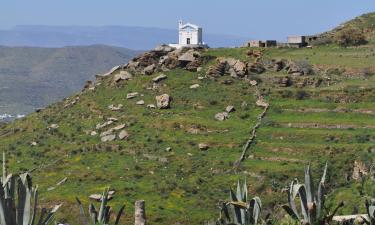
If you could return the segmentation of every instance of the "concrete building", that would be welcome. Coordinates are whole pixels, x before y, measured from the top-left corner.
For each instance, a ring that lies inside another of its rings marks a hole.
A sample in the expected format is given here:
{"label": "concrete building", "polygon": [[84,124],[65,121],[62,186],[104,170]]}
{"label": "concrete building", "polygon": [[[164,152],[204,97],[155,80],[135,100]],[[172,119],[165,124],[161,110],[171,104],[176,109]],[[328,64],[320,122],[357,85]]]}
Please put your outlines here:
{"label": "concrete building", "polygon": [[306,42],[306,37],[304,36],[288,36],[287,39],[287,43],[289,47],[295,47],[299,48],[304,47],[308,44]]}
{"label": "concrete building", "polygon": [[207,46],[203,41],[203,29],[199,26],[189,23],[184,24],[183,21],[179,21],[179,40],[178,44],[170,44],[171,47],[179,48],[186,47],[207,47]]}
{"label": "concrete building", "polygon": [[258,40],[253,40],[249,41],[246,45],[248,47],[258,47],[256,48],[263,47],[267,48],[269,47],[273,47],[277,46],[277,41],[275,40],[264,40],[266,41]]}

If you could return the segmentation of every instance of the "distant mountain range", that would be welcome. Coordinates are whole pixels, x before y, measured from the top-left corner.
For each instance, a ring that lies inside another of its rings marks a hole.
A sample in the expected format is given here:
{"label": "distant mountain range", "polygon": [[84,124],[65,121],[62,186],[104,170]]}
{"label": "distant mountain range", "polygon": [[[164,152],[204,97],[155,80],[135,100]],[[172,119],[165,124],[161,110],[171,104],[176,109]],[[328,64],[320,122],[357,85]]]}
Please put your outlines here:
{"label": "distant mountain range", "polygon": [[[139,27],[117,26],[89,27],[90,26],[42,26],[28,25],[26,26],[17,26],[8,30],[0,30],[0,45],[11,46],[53,47],[75,46],[94,45],[99,44],[122,47],[138,50],[146,50],[154,48],[157,45],[165,43],[176,43],[178,38],[177,30],[170,29]],[[204,33],[204,41],[211,47],[227,47],[238,46],[248,41],[249,38],[230,35],[212,34]]]}
{"label": "distant mountain range", "polygon": [[92,79],[96,74],[106,72],[116,65],[124,64],[139,52],[117,47],[111,47],[100,45],[95,46],[75,47],[53,48],[17,47],[0,47],[0,114],[4,117],[8,114],[14,115],[21,114],[26,114],[38,108],[49,104],[69,95],[81,89],[86,80]]}

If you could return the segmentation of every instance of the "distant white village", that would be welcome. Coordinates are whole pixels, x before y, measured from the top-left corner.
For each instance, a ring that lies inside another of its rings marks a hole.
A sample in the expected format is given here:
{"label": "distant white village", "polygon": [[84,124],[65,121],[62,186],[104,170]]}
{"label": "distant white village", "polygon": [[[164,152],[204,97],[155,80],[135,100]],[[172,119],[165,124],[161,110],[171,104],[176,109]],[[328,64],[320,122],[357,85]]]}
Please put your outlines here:
{"label": "distant white village", "polygon": [[[203,28],[197,25],[190,23],[184,23],[181,19],[178,25],[179,39],[177,44],[169,44],[170,47],[178,48],[189,47],[209,47],[203,40]],[[315,41],[320,37],[316,36],[302,36],[296,35],[294,36],[287,36],[287,43],[279,42],[275,40],[252,40],[246,43],[245,43],[243,47],[255,47],[259,48],[259,47],[263,48],[274,47],[289,47],[298,48],[307,47],[311,41]]]}

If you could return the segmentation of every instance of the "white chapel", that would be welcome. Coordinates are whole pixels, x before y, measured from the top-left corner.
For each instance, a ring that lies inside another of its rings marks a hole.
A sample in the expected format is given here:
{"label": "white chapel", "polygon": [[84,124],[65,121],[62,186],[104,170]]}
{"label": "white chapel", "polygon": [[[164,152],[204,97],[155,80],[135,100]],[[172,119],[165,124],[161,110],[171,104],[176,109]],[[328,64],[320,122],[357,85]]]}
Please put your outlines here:
{"label": "white chapel", "polygon": [[203,31],[201,27],[193,24],[189,23],[184,24],[180,19],[179,24],[179,40],[178,44],[170,44],[171,47],[181,48],[184,47],[207,47],[203,41]]}

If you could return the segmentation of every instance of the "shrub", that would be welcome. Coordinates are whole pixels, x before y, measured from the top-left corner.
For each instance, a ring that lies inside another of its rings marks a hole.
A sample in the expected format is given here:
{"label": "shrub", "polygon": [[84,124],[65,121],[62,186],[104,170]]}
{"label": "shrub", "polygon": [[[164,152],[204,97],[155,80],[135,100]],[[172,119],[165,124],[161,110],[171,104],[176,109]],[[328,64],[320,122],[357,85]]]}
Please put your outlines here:
{"label": "shrub", "polygon": [[295,98],[298,100],[303,100],[307,98],[308,96],[309,98],[309,94],[305,91],[303,90],[298,90],[295,95]]}
{"label": "shrub", "polygon": [[361,30],[354,28],[347,28],[349,29],[344,29],[336,33],[335,38],[334,36],[335,41],[338,45],[346,47],[349,46],[356,46],[366,44],[367,42],[366,38]]}

